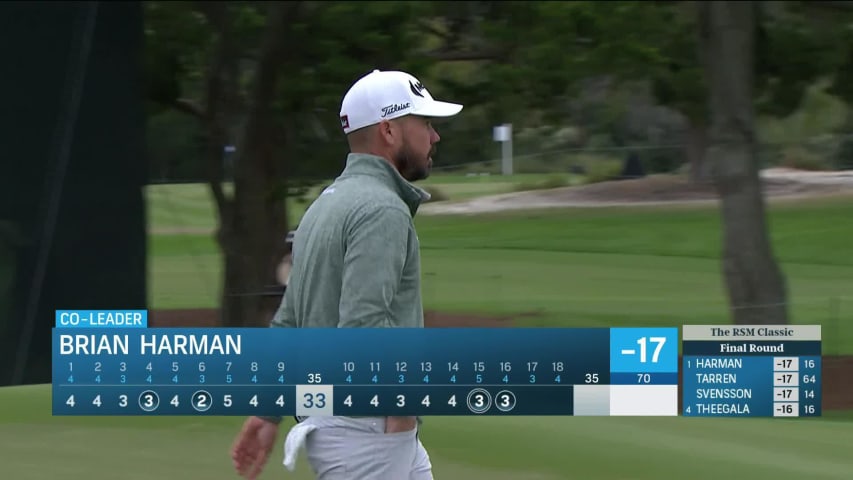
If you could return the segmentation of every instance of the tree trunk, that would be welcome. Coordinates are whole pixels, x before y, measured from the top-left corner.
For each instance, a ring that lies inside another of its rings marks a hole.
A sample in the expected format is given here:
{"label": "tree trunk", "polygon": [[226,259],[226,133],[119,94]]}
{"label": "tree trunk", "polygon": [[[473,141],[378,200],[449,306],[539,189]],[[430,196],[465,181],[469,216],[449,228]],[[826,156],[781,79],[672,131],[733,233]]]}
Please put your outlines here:
{"label": "tree trunk", "polygon": [[233,194],[227,195],[224,189],[224,149],[229,139],[227,132],[236,125],[243,109],[238,103],[238,82],[240,47],[234,34],[234,19],[228,10],[227,2],[200,2],[197,7],[215,31],[213,53],[207,73],[205,97],[201,108],[190,101],[176,99],[171,106],[201,120],[207,134],[206,169],[207,181],[216,206],[219,223],[216,238],[223,256],[223,276],[220,325],[225,327],[268,326],[281,298],[275,292],[277,267],[286,250],[285,237],[288,230],[286,200],[279,195],[285,176],[286,159],[277,156],[287,136],[277,131],[272,107],[275,102],[276,88],[289,32],[289,18],[303,6],[301,2],[280,2],[268,4],[266,28],[257,59],[253,84],[250,88],[246,117],[236,151]]}
{"label": "tree trunk", "polygon": [[285,199],[276,194],[284,175],[282,159],[277,155],[281,135],[277,133],[273,107],[285,43],[287,16],[292,12],[293,4],[272,4],[268,15],[267,28],[261,47],[249,100],[249,106],[241,140],[237,146],[234,176],[234,193],[230,218],[225,218],[220,242],[224,255],[225,269],[222,305],[222,322],[224,326],[268,326],[280,299],[268,293],[276,283],[276,267],[285,251],[285,237],[288,230]]}
{"label": "tree trunk", "polygon": [[704,184],[710,181],[712,176],[706,154],[708,141],[707,138],[708,134],[707,127],[704,123],[692,120],[688,120],[687,131],[687,149],[686,153],[689,165],[689,177],[692,184]]}
{"label": "tree trunk", "polygon": [[699,10],[704,62],[710,93],[711,126],[708,159],[712,164],[715,185],[720,196],[723,231],[723,271],[734,324],[786,324],[788,320],[785,279],[773,255],[766,224],[764,198],[759,174],[754,127],[753,96],[754,35],[756,7],[753,2],[701,2]]}
{"label": "tree trunk", "polygon": [[267,255],[266,252],[282,250],[275,245],[263,246],[253,255],[251,246],[269,242],[264,242],[260,235],[277,237],[274,226],[263,231],[258,235],[245,234],[232,236],[227,247],[222,247],[224,270],[221,307],[221,321],[223,327],[268,327],[274,313],[281,299],[274,290],[276,282],[275,272],[269,272],[271,266],[276,266],[275,261],[267,258],[275,255]]}

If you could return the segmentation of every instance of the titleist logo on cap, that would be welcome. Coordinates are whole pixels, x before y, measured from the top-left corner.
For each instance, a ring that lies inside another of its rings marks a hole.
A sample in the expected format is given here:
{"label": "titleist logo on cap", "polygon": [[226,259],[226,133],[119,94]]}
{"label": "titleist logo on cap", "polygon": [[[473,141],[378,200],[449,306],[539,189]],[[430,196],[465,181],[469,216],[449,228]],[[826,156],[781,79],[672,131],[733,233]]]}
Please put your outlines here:
{"label": "titleist logo on cap", "polygon": [[394,104],[386,106],[382,108],[382,113],[381,117],[385,117],[388,115],[410,108],[411,104],[408,102],[404,104]]}

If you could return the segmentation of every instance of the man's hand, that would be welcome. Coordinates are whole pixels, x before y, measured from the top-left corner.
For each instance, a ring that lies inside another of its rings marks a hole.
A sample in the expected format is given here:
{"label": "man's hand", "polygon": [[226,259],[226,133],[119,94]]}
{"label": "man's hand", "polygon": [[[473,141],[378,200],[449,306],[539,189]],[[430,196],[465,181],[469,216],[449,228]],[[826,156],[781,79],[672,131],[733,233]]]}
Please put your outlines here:
{"label": "man's hand", "polygon": [[395,433],[411,431],[415,429],[417,424],[417,420],[416,417],[411,417],[407,416],[403,417],[397,416],[386,417],[385,433]]}
{"label": "man's hand", "polygon": [[247,419],[233,445],[231,455],[234,467],[240,475],[252,480],[256,479],[262,470],[276,441],[278,430],[278,425],[254,416]]}

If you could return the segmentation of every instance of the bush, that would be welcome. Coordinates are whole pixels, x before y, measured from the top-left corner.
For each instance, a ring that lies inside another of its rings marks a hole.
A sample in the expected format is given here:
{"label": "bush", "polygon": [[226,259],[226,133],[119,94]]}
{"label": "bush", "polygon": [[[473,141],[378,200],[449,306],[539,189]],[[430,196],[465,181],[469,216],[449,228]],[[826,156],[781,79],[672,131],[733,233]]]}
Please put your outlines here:
{"label": "bush", "polygon": [[853,138],[848,138],[842,142],[836,155],[836,167],[843,170],[853,169]]}
{"label": "bush", "polygon": [[550,175],[537,181],[517,182],[513,187],[513,191],[526,191],[552,189],[569,186],[570,184],[568,177],[561,175]]}
{"label": "bush", "polygon": [[444,192],[440,189],[434,186],[424,186],[423,189],[429,193],[432,197],[425,203],[443,201],[449,200],[449,196]]}
{"label": "bush", "polygon": [[622,167],[621,162],[615,161],[600,161],[596,162],[593,162],[588,165],[586,176],[583,183],[589,184],[602,182],[616,179],[620,177],[622,172]]}
{"label": "bush", "polygon": [[644,169],[647,174],[666,173],[671,173],[678,170],[679,167],[687,161],[681,152],[663,151],[659,152],[652,152],[646,155],[641,155],[641,159]]}
{"label": "bush", "polygon": [[829,166],[826,161],[819,156],[800,147],[795,147],[784,150],[781,166],[794,169],[815,171],[820,170],[828,170]]}

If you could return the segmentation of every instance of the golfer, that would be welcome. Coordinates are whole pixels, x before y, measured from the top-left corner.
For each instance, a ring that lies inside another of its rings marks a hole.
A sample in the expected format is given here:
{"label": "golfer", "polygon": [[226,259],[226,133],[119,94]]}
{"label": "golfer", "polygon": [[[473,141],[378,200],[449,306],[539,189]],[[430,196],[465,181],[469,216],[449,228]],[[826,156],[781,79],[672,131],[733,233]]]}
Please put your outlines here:
{"label": "golfer", "polygon": [[[428,177],[439,136],[431,122],[432,117],[452,117],[461,111],[463,105],[436,101],[419,80],[406,72],[374,70],[354,83],[343,99],[339,118],[350,147],[343,172],[312,204],[301,220],[293,240],[292,263],[287,289],[272,323],[274,327],[306,328],[317,327],[424,327],[420,281],[421,276],[418,239],[412,218],[429,195],[411,183]],[[287,435],[284,465],[293,471],[298,452],[304,445],[308,460],[318,480],[432,480],[430,459],[417,434],[419,423],[415,417],[302,417]],[[253,480],[260,473],[276,440],[280,418],[249,417],[234,444],[231,455],[237,472]]]}

